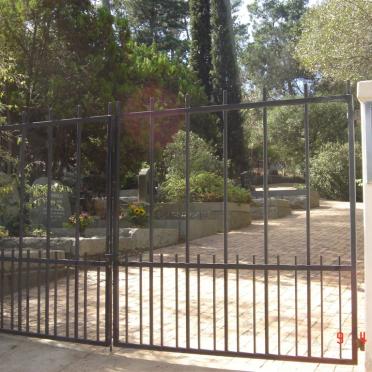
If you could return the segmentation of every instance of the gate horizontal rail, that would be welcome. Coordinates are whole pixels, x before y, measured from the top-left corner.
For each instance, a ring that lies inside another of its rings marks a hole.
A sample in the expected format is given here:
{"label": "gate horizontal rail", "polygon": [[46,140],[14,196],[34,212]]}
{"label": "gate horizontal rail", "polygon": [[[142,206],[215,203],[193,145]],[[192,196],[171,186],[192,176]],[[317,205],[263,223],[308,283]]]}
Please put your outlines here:
{"label": "gate horizontal rail", "polygon": [[160,267],[169,268],[186,268],[195,269],[199,268],[208,269],[225,269],[256,270],[262,270],[271,271],[275,270],[288,271],[328,271],[352,271],[352,265],[313,265],[300,264],[296,265],[284,264],[249,264],[241,263],[237,264],[233,263],[209,263],[175,262],[171,262],[129,261],[125,265],[129,267],[151,267],[162,268]]}
{"label": "gate horizontal rail", "polygon": [[349,359],[345,359],[320,357],[295,356],[274,354],[268,353],[257,353],[241,352],[231,351],[215,350],[174,347],[162,346],[146,344],[140,345],[139,344],[123,343],[119,342],[114,345],[127,348],[152,350],[157,351],[164,351],[181,353],[185,353],[220,356],[231,357],[236,357],[260,359],[265,359],[281,361],[292,361],[312,363],[343,364],[344,365],[355,365],[355,362]]}
{"label": "gate horizontal rail", "polygon": [[153,118],[177,116],[186,114],[187,113],[191,114],[212,113],[218,113],[224,111],[228,112],[249,109],[267,108],[288,106],[332,102],[346,102],[350,99],[350,95],[340,95],[336,96],[311,97],[305,98],[287,99],[271,101],[263,101],[239,103],[234,103],[204,106],[197,106],[181,108],[148,111],[134,112],[123,112],[123,118],[140,118],[153,116]]}

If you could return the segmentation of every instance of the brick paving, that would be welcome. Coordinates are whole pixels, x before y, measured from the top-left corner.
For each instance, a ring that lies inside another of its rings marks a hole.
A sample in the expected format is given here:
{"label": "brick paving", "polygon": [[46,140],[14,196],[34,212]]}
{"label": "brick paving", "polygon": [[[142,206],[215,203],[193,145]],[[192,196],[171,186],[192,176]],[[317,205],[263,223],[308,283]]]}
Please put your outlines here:
{"label": "brick paving", "polygon": [[[269,272],[269,349],[272,354],[307,355],[307,287],[306,275],[302,272],[297,272],[297,334],[296,329],[296,304],[295,277],[293,272],[274,272]],[[336,336],[339,329],[339,316],[341,307],[341,329],[346,336],[341,349],[343,359],[350,357],[351,300],[350,295],[350,274],[343,271],[339,282],[339,273],[323,273],[323,320],[321,316],[321,284],[319,271],[311,274],[311,311],[312,355],[320,357],[322,343],[324,356],[339,358],[340,351]],[[256,271],[254,280],[252,270],[241,270],[237,273],[235,269],[228,272],[228,301],[229,315],[228,338],[229,350],[234,351],[238,349],[243,352],[264,352],[265,333],[264,320],[264,276],[262,271]],[[224,270],[215,270],[215,308],[213,304],[213,274],[211,269],[200,269],[200,326],[198,320],[198,273],[196,269],[190,269],[190,319],[191,333],[190,346],[195,348],[224,350]],[[154,344],[159,345],[184,347],[186,343],[185,298],[185,269],[163,268],[163,296],[161,296],[161,270],[154,267]],[[318,265],[322,255],[323,264],[336,264],[341,256],[341,263],[348,264],[350,260],[349,212],[347,203],[322,201],[320,208],[311,210],[311,262]],[[138,267],[128,269],[128,318],[126,322],[125,290],[126,284],[125,268],[121,266],[119,274],[119,293],[120,341],[134,343],[149,343],[149,269],[142,268],[142,277]],[[298,264],[306,263],[305,211],[295,211],[289,217],[269,221],[269,263],[276,263],[279,255],[280,264],[293,264],[296,256]],[[95,339],[104,337],[104,320],[105,280],[102,268],[97,282],[97,270],[88,270],[86,274],[87,295],[84,300],[84,272],[80,272],[79,317],[79,335]],[[229,262],[235,262],[238,254],[240,263],[252,263],[254,255],[257,263],[263,263],[263,221],[255,221],[250,227],[229,233]],[[190,247],[190,261],[195,262],[199,253],[201,262],[211,262],[214,254],[216,262],[223,262],[223,233],[191,241]],[[357,206],[357,238],[359,317],[358,321],[359,329],[363,330],[363,253],[361,204]],[[64,335],[66,331],[66,278],[58,279],[56,326],[58,334]],[[184,260],[185,244],[155,250],[155,260],[159,260],[162,253],[165,262],[172,262],[176,253],[180,262]],[[31,288],[30,293],[30,330],[37,330],[38,288]],[[74,279],[71,271],[68,289],[69,293],[69,335],[73,336],[74,316]],[[54,288],[52,283],[50,293],[50,330],[54,332]],[[44,287],[40,289],[40,330],[44,331]],[[10,297],[5,298],[4,326],[10,326]],[[15,296],[15,327],[17,323],[17,300]],[[321,335],[321,319],[324,327],[323,339]],[[274,362],[266,361],[266,368]],[[280,282],[280,292],[278,295],[278,282]],[[237,276],[240,280],[237,290]],[[84,328],[84,316],[87,324]]]}

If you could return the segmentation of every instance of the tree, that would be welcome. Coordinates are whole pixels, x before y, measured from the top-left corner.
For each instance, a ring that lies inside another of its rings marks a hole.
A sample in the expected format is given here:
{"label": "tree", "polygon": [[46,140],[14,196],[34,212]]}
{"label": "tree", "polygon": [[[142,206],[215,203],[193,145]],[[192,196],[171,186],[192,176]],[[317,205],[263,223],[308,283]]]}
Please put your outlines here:
{"label": "tree", "polygon": [[302,84],[300,81],[311,77],[299,64],[294,57],[294,46],[301,34],[300,20],[306,10],[307,0],[256,0],[248,6],[251,30],[251,39],[243,53],[242,60],[245,76],[249,83],[255,87],[261,88],[264,86],[274,95],[281,95],[285,94],[294,95],[301,91]]}
{"label": "tree", "polygon": [[[106,113],[108,102],[118,100],[124,102],[125,110],[148,109],[149,97],[154,96],[160,107],[178,106],[183,103],[185,93],[190,93],[192,102],[207,102],[202,88],[197,84],[196,76],[183,64],[152,47],[137,44],[130,37],[126,18],[114,12],[110,13],[105,7],[93,6],[90,1],[62,0],[52,2],[44,0],[28,2],[20,0],[10,3],[5,0],[0,0],[0,39],[1,45],[0,64],[1,106],[10,117],[10,122],[18,121],[22,110],[27,110],[29,120],[44,120],[51,106],[55,118],[75,116],[77,104],[81,104],[83,116]],[[106,135],[104,126],[84,126],[82,148],[82,174],[96,180],[91,187],[96,187],[99,174],[105,169],[105,153]],[[133,124],[129,127],[127,122],[122,131],[122,153],[121,172],[123,183],[129,173],[136,174],[145,158],[148,146],[147,133],[135,131],[140,125]],[[60,178],[68,171],[73,172],[76,165],[76,129],[72,128],[57,128],[55,135],[59,138],[54,144],[54,176]],[[44,162],[46,158],[46,131],[34,130],[28,132],[27,161]],[[157,140],[160,146],[166,144],[183,123],[182,117],[177,121],[172,118],[168,131],[157,130]]]}
{"label": "tree", "polygon": [[[190,131],[190,148],[189,146],[190,154],[189,158],[190,168],[190,174],[208,172],[221,175],[223,167],[222,161],[215,155],[215,149],[201,138],[194,133]],[[181,178],[185,176],[186,148],[185,144],[186,142],[186,134],[182,129],[173,136],[172,141],[168,143],[163,152],[163,156],[162,158],[167,176],[176,176]]]}
{"label": "tree", "polygon": [[[278,162],[284,165],[287,172],[298,175],[303,174],[305,157],[304,120],[304,112],[302,107],[294,106],[288,107],[278,107],[269,110],[268,119],[269,153],[269,159],[270,163]],[[309,134],[310,156],[314,156],[322,147],[326,143],[345,143],[348,139],[348,131],[345,105],[341,103],[323,103],[309,106]],[[250,137],[252,141],[250,145],[251,151],[255,153],[255,160],[262,160],[263,143],[262,124],[262,113],[252,109],[246,117],[246,126],[251,133]]]}
{"label": "tree", "polygon": [[135,40],[148,46],[155,43],[159,51],[164,51],[170,54],[171,57],[183,59],[188,48],[188,30],[187,26],[188,8],[187,2],[183,0],[164,0],[160,1],[146,0],[122,0],[116,2],[116,8],[123,8],[128,18],[129,24]]}
{"label": "tree", "polygon": [[210,77],[211,67],[211,37],[210,14],[210,0],[190,0],[190,17],[191,39],[190,62],[191,67],[196,73],[203,87],[208,98],[211,97],[212,90]]}
{"label": "tree", "polygon": [[[227,89],[228,95],[228,101],[231,103],[239,103],[241,100],[241,94],[239,73],[236,56],[236,47],[233,30],[233,26],[231,14],[231,6],[229,0],[211,0],[211,38],[212,42],[211,53],[212,71],[211,69],[212,89],[213,99],[215,103],[222,103],[222,91]],[[240,173],[245,168],[247,163],[245,155],[244,144],[244,137],[242,125],[242,117],[238,111],[234,111],[229,114],[229,123],[228,142],[229,156],[235,169],[232,170],[234,174]]]}
{"label": "tree", "polygon": [[[349,147],[348,143],[341,143],[335,142],[333,143],[324,143],[317,153],[311,158],[310,167],[310,179],[311,187],[319,192],[321,196],[331,200],[340,200],[349,201]],[[357,181],[362,175],[362,161],[361,148],[358,143],[355,147],[356,170],[355,168]],[[362,201],[362,189],[361,185],[357,183],[356,188],[356,195],[357,201]]]}
{"label": "tree", "polygon": [[303,29],[302,35],[298,43],[296,50],[297,57],[304,67],[327,78],[335,80],[351,80],[370,79],[372,75],[372,2],[364,0],[326,0],[317,6],[310,8],[304,17],[302,25]]}

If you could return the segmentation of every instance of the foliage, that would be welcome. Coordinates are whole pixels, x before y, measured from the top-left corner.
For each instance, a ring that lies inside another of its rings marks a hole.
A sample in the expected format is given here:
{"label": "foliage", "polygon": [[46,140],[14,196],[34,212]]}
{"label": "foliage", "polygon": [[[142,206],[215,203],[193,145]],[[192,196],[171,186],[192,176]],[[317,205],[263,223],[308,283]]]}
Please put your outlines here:
{"label": "foliage", "polygon": [[[222,103],[222,94],[223,90],[227,90],[228,94],[228,102],[233,103],[239,103],[241,100],[241,91],[236,52],[236,45],[234,35],[230,1],[220,0],[211,0],[210,4],[211,20],[211,60],[212,66],[211,75],[213,95],[213,99],[215,103]],[[228,116],[229,125],[228,128],[228,154],[233,166],[232,173],[240,173],[246,166],[246,160],[244,144],[244,137],[242,123],[242,118],[239,111],[232,111]],[[222,120],[219,125],[222,130]]]}
{"label": "foliage", "polygon": [[121,0],[114,2],[114,10],[122,11],[124,9],[128,19],[133,36],[135,40],[148,46],[155,44],[159,51],[164,51],[168,53],[173,57],[184,58],[188,47],[188,31],[187,27],[188,9],[188,5],[186,1],[180,0],[164,0],[155,2],[151,0],[138,0],[134,1],[128,0]]}
{"label": "foliage", "polygon": [[[32,208],[39,207],[47,202],[48,184],[36,184],[34,185],[25,185],[26,192],[28,196],[29,202],[27,205],[28,208]],[[51,193],[73,193],[70,187],[63,185],[59,183],[55,183],[51,185]],[[51,201],[51,206],[57,209],[62,207],[55,199],[54,201],[52,196]]]}
{"label": "foliage", "polygon": [[[192,132],[190,132],[189,153],[190,175],[202,172],[207,172],[219,174],[222,174],[223,165],[222,161],[216,156],[214,148],[201,138]],[[163,152],[163,161],[167,176],[168,177],[174,176],[179,177],[185,177],[186,147],[186,134],[182,129],[173,136],[173,141],[167,144]]]}
{"label": "foliage", "polygon": [[196,73],[204,89],[207,96],[210,97],[212,90],[210,78],[211,66],[211,36],[210,13],[210,0],[191,0],[189,4],[190,8],[191,47],[190,50],[190,66]]}
{"label": "foliage", "polygon": [[10,216],[12,217],[8,218],[5,224],[5,227],[8,231],[10,236],[19,236],[20,227],[19,220],[19,216]]}
{"label": "foliage", "polygon": [[[51,2],[43,0],[30,1],[16,0],[10,3],[5,0],[0,0],[0,40],[2,47],[0,62],[0,69],[7,77],[0,79],[2,107],[9,109],[9,121],[18,121],[20,111],[26,109],[29,120],[44,120],[49,106],[53,108],[52,117],[71,117],[76,115],[77,105],[81,105],[80,115],[92,115],[106,112],[108,102],[118,100],[123,102],[125,111],[146,110],[151,96],[158,102],[157,108],[173,107],[183,105],[185,92],[190,93],[192,105],[207,103],[204,91],[197,83],[197,77],[180,60],[172,59],[165,53],[161,53],[156,45],[137,44],[131,37],[126,15],[116,7],[112,15],[106,7],[96,6],[89,0],[78,1],[72,0]],[[121,179],[124,184],[128,173],[137,174],[148,148],[148,134],[142,128],[147,128],[142,122],[127,122],[121,132],[121,156],[126,161],[121,162]],[[105,168],[106,150],[106,135],[104,126],[84,126],[82,141],[82,176],[100,177]],[[74,128],[63,128],[55,129],[54,157],[53,168],[54,175],[60,179],[66,172],[72,172],[76,167],[76,133]],[[45,132],[35,130],[28,133],[28,152],[32,147],[32,155],[25,158],[37,161],[46,159]],[[195,115],[190,125],[203,137],[215,138],[210,120]],[[183,121],[171,119],[169,131],[157,130],[157,144],[164,145],[179,128]]]}
{"label": "foliage", "polygon": [[143,204],[139,203],[134,203],[129,205],[128,204],[128,209],[122,214],[122,218],[126,219],[128,221],[135,226],[139,226],[142,227],[146,225],[147,223],[147,214]]}
{"label": "foliage", "polygon": [[0,238],[8,237],[9,236],[9,232],[8,231],[4,226],[0,226]]}
{"label": "foliage", "polygon": [[6,184],[4,185],[0,185],[0,197],[2,198],[6,197],[12,193],[13,193],[13,185],[11,184]]}
{"label": "foliage", "polygon": [[[78,98],[90,104],[97,104],[105,89],[95,97],[87,95],[87,90],[98,92],[97,88],[103,81],[100,72],[107,62],[102,58],[110,52],[109,48],[112,41],[112,34],[109,30],[112,20],[104,9],[95,9],[88,0],[77,2],[71,0],[67,1],[48,2],[42,0],[27,2],[19,0],[10,3],[5,0],[1,0],[0,9],[2,16],[0,20],[0,39],[4,50],[17,66],[17,73],[24,78],[24,84],[20,87],[16,87],[12,84],[7,84],[7,93],[4,99],[6,103],[21,107],[33,108],[32,115],[40,115],[42,106],[45,109],[52,106],[57,115],[62,111],[69,110],[73,113]],[[90,76],[95,76],[95,82]]]}
{"label": "foliage", "polygon": [[69,217],[68,220],[67,225],[71,227],[77,226],[75,225],[78,223],[79,223],[81,232],[85,232],[83,231],[94,222],[94,217],[88,214],[90,213],[87,212],[81,212],[78,218],[78,221],[75,214]]}
{"label": "foliage", "polygon": [[[303,171],[305,155],[304,120],[303,108],[293,107],[282,107],[274,109],[270,112],[269,119],[269,138],[272,151],[277,154],[277,160],[285,163],[288,168],[294,173]],[[320,150],[324,143],[333,142],[346,142],[348,137],[346,113],[346,109],[344,104],[332,103],[328,103],[320,105],[314,105],[310,107],[309,114],[309,134],[310,156]]]}
{"label": "foliage", "polygon": [[[268,116],[269,156],[269,164],[280,162],[286,171],[292,174],[303,174],[305,157],[304,120],[303,107],[291,106],[270,109]],[[333,142],[346,142],[348,138],[346,111],[345,105],[341,103],[325,103],[319,104],[311,105],[309,109],[309,133],[310,155],[311,156],[320,151],[324,143]],[[253,152],[252,156],[258,160],[262,160],[263,148],[262,144],[263,140],[262,117],[260,112],[253,110],[246,114],[245,121],[246,130],[250,132],[250,142],[249,147]]]}
{"label": "foliage", "polygon": [[[310,180],[312,188],[316,190],[325,198],[333,200],[349,200],[349,148],[347,143],[326,143],[320,150],[320,151],[311,158]],[[360,146],[356,146],[356,177],[357,179],[361,177],[361,151]],[[361,201],[362,195],[362,188],[357,184],[357,200]]]}
{"label": "foliage", "polygon": [[254,0],[248,7],[251,30],[251,39],[243,53],[242,57],[243,67],[246,75],[246,79],[254,86],[260,88],[265,87],[274,95],[278,95],[287,94],[292,95],[301,91],[301,85],[299,81],[310,77],[299,64],[294,57],[294,46],[301,34],[300,19],[305,12],[308,0],[296,0],[292,1],[284,0]]}
{"label": "foliage", "polygon": [[28,235],[34,237],[45,237],[47,236],[47,232],[46,230],[43,226],[39,226],[32,229],[32,230],[28,232]]}
{"label": "foliage", "polygon": [[18,181],[16,177],[0,172],[0,225],[3,225],[8,231],[10,235],[18,234],[19,224],[19,215],[20,209],[18,189]]}
{"label": "foliage", "polygon": [[[20,89],[25,83],[24,76],[17,71],[16,61],[10,56],[2,49],[0,52],[0,124],[4,124],[7,118],[6,115],[6,111],[13,109],[12,105],[4,102],[4,97],[5,97],[10,86]],[[0,136],[3,138],[4,134],[0,132]],[[0,39],[1,42],[1,36]]]}
{"label": "foliage", "polygon": [[372,70],[372,2],[367,0],[326,0],[311,8],[306,14],[303,20],[303,31],[297,47],[297,58],[306,68],[316,73],[320,73],[323,77],[342,81],[349,80],[361,80],[371,78]]}
{"label": "foliage", "polygon": [[[192,174],[190,177],[190,200],[196,202],[218,202],[223,201],[223,189],[224,181],[223,177],[209,172],[204,172],[202,173]],[[186,185],[184,177],[180,177],[176,175],[172,175],[161,185],[160,194],[161,199],[168,202],[181,201],[185,200],[185,191]],[[233,185],[232,181],[228,179],[228,201],[239,203],[249,203],[251,199],[249,191],[239,186]]]}

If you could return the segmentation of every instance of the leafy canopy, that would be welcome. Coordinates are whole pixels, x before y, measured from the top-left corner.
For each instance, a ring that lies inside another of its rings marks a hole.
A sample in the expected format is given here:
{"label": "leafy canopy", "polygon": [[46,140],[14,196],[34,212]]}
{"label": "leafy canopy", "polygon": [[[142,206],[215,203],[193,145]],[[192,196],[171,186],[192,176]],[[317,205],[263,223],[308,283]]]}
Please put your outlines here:
{"label": "leafy canopy", "polygon": [[372,78],[372,2],[368,0],[325,0],[321,4],[310,9],[304,17],[302,25],[303,31],[296,49],[297,58],[305,68],[315,73],[320,73],[323,77],[339,81],[368,79]]}
{"label": "leafy canopy", "polygon": [[[194,174],[202,172],[209,172],[218,174],[222,173],[223,166],[222,162],[215,154],[213,147],[211,146],[201,138],[194,133],[190,131],[190,154],[189,158],[190,164],[190,174]],[[163,152],[163,160],[166,171],[168,177],[172,176],[176,176],[181,178],[185,176],[186,146],[186,132],[180,129],[173,137],[173,141],[168,144],[167,145]]]}
{"label": "leafy canopy", "polygon": [[[349,200],[349,148],[348,143],[341,143],[336,142],[332,143],[325,143],[317,153],[311,158],[310,177],[311,187],[320,192],[321,196],[325,197],[332,200]],[[359,179],[362,172],[361,167],[362,163],[361,158],[361,150],[360,145],[355,146],[356,164],[356,178]],[[356,190],[357,192],[357,200],[360,201],[362,197],[362,189],[359,185]]]}
{"label": "leafy canopy", "polygon": [[301,87],[300,80],[309,78],[309,76],[299,64],[294,57],[294,49],[295,43],[301,34],[300,20],[306,10],[307,0],[256,0],[248,5],[249,19],[251,30],[251,40],[245,49],[242,53],[242,61],[246,79],[250,82],[251,85],[261,89],[264,85],[270,91],[279,95],[286,94],[293,95],[301,91]]}

